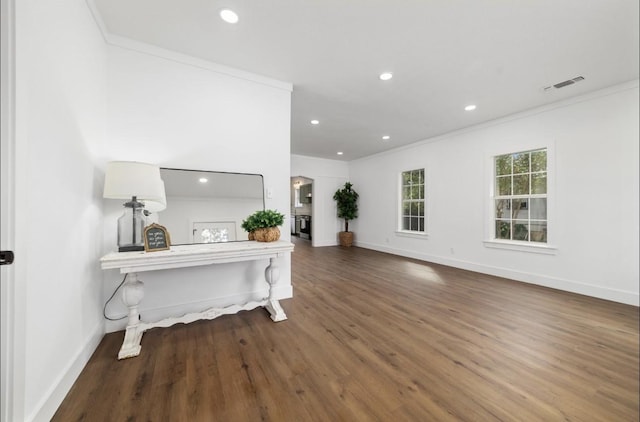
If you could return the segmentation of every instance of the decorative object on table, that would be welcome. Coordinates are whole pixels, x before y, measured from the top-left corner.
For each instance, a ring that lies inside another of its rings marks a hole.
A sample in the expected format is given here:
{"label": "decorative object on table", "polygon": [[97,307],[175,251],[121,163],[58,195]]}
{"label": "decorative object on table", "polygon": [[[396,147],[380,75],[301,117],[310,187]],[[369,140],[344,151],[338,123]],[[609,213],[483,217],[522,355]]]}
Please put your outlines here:
{"label": "decorative object on table", "polygon": [[145,252],[149,252],[166,250],[170,249],[170,235],[165,227],[156,223],[154,223],[144,228],[144,248]]}
{"label": "decorative object on table", "polygon": [[349,220],[352,220],[358,217],[358,206],[357,202],[359,195],[352,187],[353,186],[350,182],[346,182],[343,188],[336,191],[333,198],[337,203],[337,216],[344,219],[345,223],[345,230],[339,233],[340,246],[350,247],[353,242],[353,232],[349,232]]}
{"label": "decorative object on table", "polygon": [[166,208],[166,202],[164,184],[160,176],[159,166],[138,162],[115,161],[107,163],[103,197],[110,199],[125,199],[129,200],[124,204],[124,213],[118,220],[118,233],[117,240],[119,252],[132,251],[140,251],[144,250],[143,230],[146,225],[146,216],[153,212],[159,212]]}
{"label": "decorative object on table", "polygon": [[243,220],[241,227],[249,233],[249,239],[261,242],[270,242],[277,241],[280,237],[280,231],[278,227],[282,225],[284,221],[284,215],[275,210],[260,210]]}

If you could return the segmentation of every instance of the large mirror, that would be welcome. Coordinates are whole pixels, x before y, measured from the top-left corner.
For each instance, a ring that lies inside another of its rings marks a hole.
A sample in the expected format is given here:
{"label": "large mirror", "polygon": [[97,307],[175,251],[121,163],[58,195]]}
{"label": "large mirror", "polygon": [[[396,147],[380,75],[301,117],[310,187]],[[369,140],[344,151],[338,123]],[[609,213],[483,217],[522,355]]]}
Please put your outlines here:
{"label": "large mirror", "polygon": [[264,210],[264,196],[263,177],[259,174],[231,173],[165,168],[161,168],[161,177],[164,182],[167,202],[167,208],[158,214],[158,223],[166,227],[170,235],[172,244],[210,243],[240,241],[248,241],[248,235],[241,227],[242,221],[257,210]]}

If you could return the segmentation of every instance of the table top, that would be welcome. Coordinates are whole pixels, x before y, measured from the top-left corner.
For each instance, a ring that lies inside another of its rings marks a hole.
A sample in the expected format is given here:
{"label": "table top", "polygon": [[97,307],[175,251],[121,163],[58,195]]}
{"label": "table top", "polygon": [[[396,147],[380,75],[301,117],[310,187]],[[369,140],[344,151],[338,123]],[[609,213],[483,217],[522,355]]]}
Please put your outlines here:
{"label": "table top", "polygon": [[128,252],[111,252],[100,259],[102,269],[120,269],[121,273],[147,271],[205,265],[280,257],[292,252],[294,248],[293,243],[283,240],[272,242],[263,242],[251,241],[179,245],[173,246],[168,250],[149,252],[140,251]]}

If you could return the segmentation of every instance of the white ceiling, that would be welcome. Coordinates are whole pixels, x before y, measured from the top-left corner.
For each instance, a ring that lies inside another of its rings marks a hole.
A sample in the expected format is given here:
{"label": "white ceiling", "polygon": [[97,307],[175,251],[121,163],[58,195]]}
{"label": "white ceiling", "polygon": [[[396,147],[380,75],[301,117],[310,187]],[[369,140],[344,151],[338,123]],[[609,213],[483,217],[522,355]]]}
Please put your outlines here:
{"label": "white ceiling", "polygon": [[[639,0],[267,0],[92,0],[109,33],[283,81],[293,83],[291,137],[291,153],[341,160],[355,159],[539,106],[639,78]],[[217,14],[223,7],[236,10],[241,20],[233,26],[222,21]],[[543,87],[582,75],[586,80],[561,89],[544,91]],[[377,78],[384,71],[393,72],[394,78],[386,83]],[[463,111],[467,104],[477,104],[474,112]],[[319,119],[320,125],[310,125],[311,119]],[[384,134],[392,137],[387,142],[380,139]]]}

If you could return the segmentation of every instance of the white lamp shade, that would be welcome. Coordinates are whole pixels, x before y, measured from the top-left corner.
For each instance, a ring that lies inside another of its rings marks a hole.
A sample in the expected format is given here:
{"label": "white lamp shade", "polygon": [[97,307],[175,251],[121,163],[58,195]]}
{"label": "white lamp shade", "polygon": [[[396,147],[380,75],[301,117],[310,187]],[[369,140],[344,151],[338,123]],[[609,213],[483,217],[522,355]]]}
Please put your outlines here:
{"label": "white lamp shade", "polygon": [[164,184],[164,181],[160,180],[159,179],[159,183],[161,192],[161,197],[158,199],[145,199],[142,201],[145,206],[145,210],[152,212],[158,212],[163,211],[166,207],[166,196]]}
{"label": "white lamp shade", "polygon": [[130,199],[135,196],[140,201],[145,203],[145,207],[150,211],[160,211],[166,207],[166,200],[163,180],[161,180],[159,167],[151,164],[136,162],[114,161],[107,164],[103,196],[104,198],[113,199]]}

